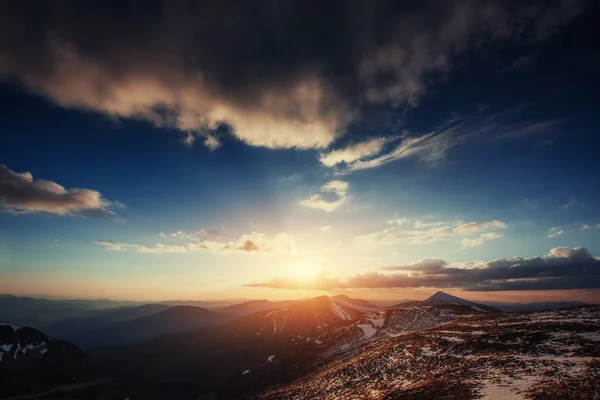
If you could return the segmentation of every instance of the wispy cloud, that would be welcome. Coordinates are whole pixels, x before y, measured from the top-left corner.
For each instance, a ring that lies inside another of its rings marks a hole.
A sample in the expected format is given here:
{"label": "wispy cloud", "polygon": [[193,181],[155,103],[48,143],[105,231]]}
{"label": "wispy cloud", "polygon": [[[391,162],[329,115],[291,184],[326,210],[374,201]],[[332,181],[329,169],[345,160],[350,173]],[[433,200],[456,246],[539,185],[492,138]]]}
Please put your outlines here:
{"label": "wispy cloud", "polygon": [[414,288],[418,287],[457,288],[474,291],[533,290],[574,289],[600,289],[600,258],[592,256],[588,250],[580,247],[576,248],[559,247],[551,249],[547,255],[540,257],[516,257],[486,261],[457,262],[449,265],[446,261],[437,259],[423,260],[414,264],[382,267],[382,271],[397,271],[397,273],[388,273],[372,272],[344,277],[336,277],[323,274],[312,279],[300,281],[290,277],[280,277],[264,282],[254,282],[247,285],[253,287],[265,287],[278,289],[324,290],[370,288]]}
{"label": "wispy cloud", "polygon": [[322,231],[329,231],[331,228],[331,226],[323,226],[319,229]]}
{"label": "wispy cloud", "polygon": [[177,246],[158,244],[151,246],[147,246],[114,241],[110,240],[100,240],[95,242],[96,244],[104,246],[107,250],[116,251],[125,251],[128,249],[134,249],[138,252],[143,253],[152,253],[156,254],[163,253],[183,253],[187,252],[187,248],[183,246]]}
{"label": "wispy cloud", "polygon": [[564,228],[558,227],[552,227],[548,232],[548,238],[555,238],[564,234],[565,232]]}
{"label": "wispy cloud", "polygon": [[111,240],[99,240],[94,243],[96,244],[104,246],[107,250],[116,251],[124,251],[128,248],[134,248],[138,246],[136,245],[130,244],[122,242],[119,242]]}
{"label": "wispy cloud", "polygon": [[389,138],[374,138],[364,142],[351,145],[344,148],[321,153],[320,158],[321,164],[331,167],[341,163],[352,164],[359,160],[364,159],[379,154],[382,150],[385,144],[392,140]]}
{"label": "wispy cloud", "polygon": [[225,242],[213,240],[197,240],[197,238],[191,236],[186,238],[196,240],[185,245],[171,245],[157,244],[150,246],[120,242],[109,240],[99,240],[94,243],[104,246],[109,250],[116,251],[124,251],[131,249],[141,253],[152,253],[156,254],[165,253],[184,253],[196,251],[205,251],[215,253],[227,253],[231,252],[252,253],[269,253],[292,254],[297,253],[295,239],[292,235],[285,233],[280,233],[273,235],[264,234],[264,233],[254,232],[242,235],[238,240]]}
{"label": "wispy cloud", "polygon": [[592,225],[587,224],[583,224],[581,227],[582,230],[599,229],[600,229],[600,223],[596,224],[592,224]]}
{"label": "wispy cloud", "polygon": [[200,242],[188,244],[188,249],[192,251],[199,250],[203,250],[217,253],[224,252],[246,252],[269,253],[294,254],[297,252],[295,239],[292,235],[285,233],[280,233],[273,235],[263,234],[265,233],[252,232],[252,233],[243,235],[238,239],[234,241],[226,242],[208,240],[204,240]]}
{"label": "wispy cloud", "polygon": [[588,231],[596,229],[600,229],[600,223],[594,224],[595,223],[587,224],[573,223],[568,225],[552,227],[548,230],[547,237],[550,238],[555,238],[561,236],[565,234],[570,234],[576,231]]}
{"label": "wispy cloud", "polygon": [[17,173],[9,169],[4,165],[0,165],[0,209],[11,211],[16,214],[25,213],[45,213],[61,215],[74,215],[92,217],[112,217],[117,216],[112,209],[123,206],[118,202],[110,201],[103,198],[100,192],[94,190],[77,188],[66,189],[61,185],[52,181],[34,179],[30,172]]}
{"label": "wispy cloud", "polygon": [[572,198],[561,206],[561,207],[567,209],[571,208],[576,205],[579,204],[579,200],[574,198]]}
{"label": "wispy cloud", "polygon": [[347,182],[339,180],[334,180],[322,186],[320,190],[321,194],[313,194],[307,199],[302,200],[300,204],[306,207],[322,210],[328,212],[334,211],[343,204],[347,202],[349,198],[348,194],[349,186]]}
{"label": "wispy cloud", "polygon": [[488,144],[505,140],[514,140],[545,132],[554,132],[562,120],[536,121],[529,121],[519,120],[519,114],[530,105],[523,105],[494,114],[485,116],[476,115],[468,118],[454,118],[430,132],[423,134],[412,134],[407,131],[395,138],[386,138],[374,139],[344,148],[330,151],[321,155],[321,163],[328,167],[335,167],[338,173],[342,173],[378,167],[390,162],[410,157],[418,157],[429,165],[436,165],[442,163],[451,149],[458,146],[476,143],[482,144],[487,140]]}
{"label": "wispy cloud", "polygon": [[391,226],[378,231],[354,237],[354,243],[358,245],[373,247],[400,244],[416,244],[431,243],[452,237],[465,237],[461,242],[463,246],[475,246],[480,245],[487,241],[504,237],[496,232],[489,232],[475,237],[476,234],[494,229],[506,229],[506,224],[499,220],[476,222],[450,221],[422,221],[405,218],[397,218],[386,222]]}
{"label": "wispy cloud", "polygon": [[219,231],[212,229],[201,229],[197,231],[188,232],[184,231],[178,231],[171,233],[166,233],[162,232],[158,235],[164,238],[182,239],[189,240],[195,240],[202,239],[208,237],[215,237],[219,235]]}
{"label": "wispy cloud", "polygon": [[497,239],[500,239],[504,237],[504,235],[499,233],[493,232],[488,232],[490,233],[485,233],[473,238],[465,238],[461,239],[461,243],[463,247],[467,248],[468,247],[474,247],[479,246],[485,243],[485,242]]}

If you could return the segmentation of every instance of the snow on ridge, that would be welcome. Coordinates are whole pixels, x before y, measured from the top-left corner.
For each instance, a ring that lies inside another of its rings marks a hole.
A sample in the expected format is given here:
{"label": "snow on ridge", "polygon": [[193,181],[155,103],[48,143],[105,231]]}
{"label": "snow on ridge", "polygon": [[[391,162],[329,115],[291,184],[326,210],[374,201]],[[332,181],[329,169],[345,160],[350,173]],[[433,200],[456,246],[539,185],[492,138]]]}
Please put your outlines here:
{"label": "snow on ridge", "polygon": [[350,315],[350,314],[345,311],[338,305],[336,300],[330,299],[329,298],[331,306],[331,307],[333,311],[339,319],[346,320],[350,320],[354,318]]}
{"label": "snow on ridge", "polygon": [[6,322],[1,322],[0,320],[0,326],[10,326],[15,332],[20,329],[23,327],[18,325],[17,325]]}

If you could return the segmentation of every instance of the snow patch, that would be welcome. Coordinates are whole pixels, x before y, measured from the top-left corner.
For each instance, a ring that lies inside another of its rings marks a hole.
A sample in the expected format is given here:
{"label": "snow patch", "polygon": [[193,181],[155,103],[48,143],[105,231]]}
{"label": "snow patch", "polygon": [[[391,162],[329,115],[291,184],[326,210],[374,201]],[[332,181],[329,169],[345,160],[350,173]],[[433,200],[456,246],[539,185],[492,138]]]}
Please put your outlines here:
{"label": "snow patch", "polygon": [[363,333],[366,338],[370,338],[377,333],[377,329],[372,326],[373,325],[367,324],[358,324],[357,326],[364,331],[363,332]]}
{"label": "snow patch", "polygon": [[245,375],[249,373],[250,371],[250,369],[248,369],[242,372],[244,373],[241,374]]}
{"label": "snow patch", "polygon": [[378,327],[382,327],[385,321],[385,317],[383,318],[376,318],[368,319],[374,326]]}
{"label": "snow patch", "polygon": [[267,362],[273,362],[273,360],[275,357],[275,355],[272,355],[267,358]]}
{"label": "snow patch", "polygon": [[10,326],[15,332],[23,327],[18,325],[8,323],[6,322],[0,322],[0,326]]}

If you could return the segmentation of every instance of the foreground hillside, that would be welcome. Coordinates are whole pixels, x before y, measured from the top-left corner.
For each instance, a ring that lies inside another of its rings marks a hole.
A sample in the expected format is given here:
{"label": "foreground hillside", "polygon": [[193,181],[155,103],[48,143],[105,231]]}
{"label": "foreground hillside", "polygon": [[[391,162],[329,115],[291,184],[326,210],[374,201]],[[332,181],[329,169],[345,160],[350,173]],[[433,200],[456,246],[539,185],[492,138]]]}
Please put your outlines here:
{"label": "foreground hillside", "polygon": [[272,389],[262,395],[261,399],[428,399],[600,399],[600,305],[578,308],[552,311],[516,314],[482,314],[462,317],[450,322],[428,329],[397,334],[372,341],[352,352],[339,356],[298,380]]}

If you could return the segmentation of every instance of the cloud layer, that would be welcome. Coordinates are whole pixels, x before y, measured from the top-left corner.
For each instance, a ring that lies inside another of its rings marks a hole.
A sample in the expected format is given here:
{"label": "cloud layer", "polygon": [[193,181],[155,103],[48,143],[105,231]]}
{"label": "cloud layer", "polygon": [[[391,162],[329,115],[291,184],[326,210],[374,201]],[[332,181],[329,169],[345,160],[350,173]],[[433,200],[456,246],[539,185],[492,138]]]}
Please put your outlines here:
{"label": "cloud layer", "polygon": [[100,192],[94,190],[74,188],[66,189],[60,184],[50,181],[34,179],[30,172],[17,173],[0,164],[0,207],[14,213],[46,213],[62,215],[76,215],[94,217],[103,217],[116,216],[111,208],[119,205],[119,203],[109,201],[103,198]]}
{"label": "cloud layer", "polygon": [[[75,0],[42,3],[30,0],[0,2],[0,76],[18,80],[30,90],[43,95],[62,106],[91,110],[112,116],[135,118],[182,130],[189,144],[199,137],[211,150],[219,147],[221,130],[216,129],[226,122],[236,137],[251,145],[275,148],[325,148],[341,134],[345,126],[360,114],[361,104],[414,105],[427,89],[432,75],[442,75],[452,68],[452,56],[482,42],[499,38],[542,40],[581,11],[578,1],[536,2],[512,10],[504,0],[436,2],[426,1],[412,3],[360,2],[349,5],[343,1],[230,2],[198,1],[104,2],[81,3]],[[329,156],[325,162],[334,163],[337,157]],[[355,156],[337,153],[344,159]],[[356,148],[349,153],[361,154]]]}
{"label": "cloud layer", "polygon": [[125,251],[128,249],[134,249],[138,252],[143,253],[184,253],[196,251],[206,251],[214,253],[227,253],[231,252],[252,253],[266,253],[295,254],[297,250],[294,237],[286,233],[280,233],[273,235],[255,232],[242,235],[238,240],[226,242],[214,240],[198,240],[199,235],[191,235],[178,232],[174,236],[170,235],[169,237],[191,240],[196,240],[185,245],[171,245],[157,244],[153,246],[149,246],[112,241],[113,240],[101,240],[94,243],[105,246],[107,250],[118,251]]}
{"label": "cloud layer", "polygon": [[321,275],[311,280],[300,282],[296,278],[281,277],[265,282],[258,282],[247,284],[252,287],[265,287],[281,289],[325,290],[367,288],[414,288],[418,287],[457,288],[474,291],[535,290],[570,289],[600,289],[600,258],[592,256],[586,248],[575,248],[560,247],[551,249],[548,255],[533,258],[515,257],[490,261],[475,261],[449,264],[445,261],[438,259],[423,260],[415,264],[381,267],[382,271],[395,271],[395,273],[372,272],[343,278]]}
{"label": "cloud layer", "polygon": [[448,221],[425,221],[413,220],[406,218],[397,218],[386,222],[390,227],[378,231],[354,237],[354,243],[361,246],[375,247],[402,244],[418,244],[431,243],[453,237],[462,237],[461,242],[465,248],[480,245],[487,241],[501,238],[504,236],[496,232],[485,232],[491,230],[506,229],[506,223],[497,220],[478,222]]}

